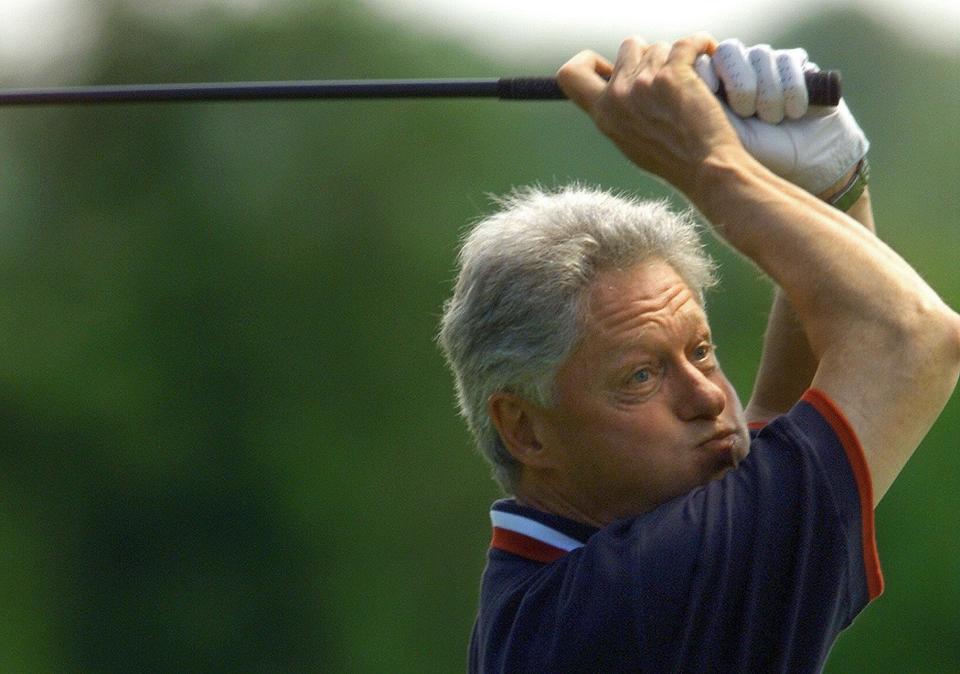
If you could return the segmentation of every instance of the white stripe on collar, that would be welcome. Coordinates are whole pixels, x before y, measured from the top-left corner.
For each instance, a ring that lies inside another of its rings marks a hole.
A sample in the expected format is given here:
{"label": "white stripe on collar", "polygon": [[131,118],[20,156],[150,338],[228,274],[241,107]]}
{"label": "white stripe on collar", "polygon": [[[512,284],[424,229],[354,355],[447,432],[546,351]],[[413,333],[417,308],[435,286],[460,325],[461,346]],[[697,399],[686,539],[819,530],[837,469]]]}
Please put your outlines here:
{"label": "white stripe on collar", "polygon": [[490,515],[493,526],[522,534],[568,552],[578,548],[583,547],[583,543],[556,530],[524,516],[496,510],[491,510]]}

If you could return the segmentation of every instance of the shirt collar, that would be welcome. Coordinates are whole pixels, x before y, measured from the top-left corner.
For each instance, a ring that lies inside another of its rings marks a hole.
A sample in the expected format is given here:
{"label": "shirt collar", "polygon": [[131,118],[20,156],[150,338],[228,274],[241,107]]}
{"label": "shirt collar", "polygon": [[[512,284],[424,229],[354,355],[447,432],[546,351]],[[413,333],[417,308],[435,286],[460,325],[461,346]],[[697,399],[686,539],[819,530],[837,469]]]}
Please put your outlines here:
{"label": "shirt collar", "polygon": [[556,515],[518,504],[514,499],[506,499],[494,502],[490,514],[493,530],[491,548],[505,551],[525,558],[544,563],[555,561],[569,552],[583,546],[586,542],[598,529],[588,525]]}

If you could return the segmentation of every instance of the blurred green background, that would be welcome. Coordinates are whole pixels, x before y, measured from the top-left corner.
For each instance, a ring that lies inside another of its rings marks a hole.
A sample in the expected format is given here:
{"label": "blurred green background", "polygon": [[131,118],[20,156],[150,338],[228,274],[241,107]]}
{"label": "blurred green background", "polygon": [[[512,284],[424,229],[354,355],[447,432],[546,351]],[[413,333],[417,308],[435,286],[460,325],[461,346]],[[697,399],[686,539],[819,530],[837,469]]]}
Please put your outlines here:
{"label": "blurred green background", "polygon": [[[499,494],[456,414],[452,385],[433,340],[442,303],[450,288],[457,241],[465,225],[489,210],[487,195],[536,180],[549,186],[574,179],[659,197],[670,193],[632,168],[571,104],[480,101],[367,101],[0,109],[0,670],[14,672],[453,672],[462,670],[489,533],[488,506]],[[101,37],[74,65],[70,83],[391,77],[483,76],[550,73],[559,61],[497,63],[448,41],[398,28],[345,2],[240,15],[211,9],[187,18],[149,19],[112,2],[102,18]],[[823,13],[765,40],[781,46],[804,45],[821,65],[843,69],[849,103],[872,141],[874,203],[880,231],[955,308],[959,306],[960,55],[925,52],[864,15]],[[877,512],[879,546],[888,590],[842,637],[831,655],[828,672],[960,672],[960,396],[956,395]],[[756,271],[713,242],[724,282],[708,299],[722,359],[742,397],[749,394],[771,289]]]}

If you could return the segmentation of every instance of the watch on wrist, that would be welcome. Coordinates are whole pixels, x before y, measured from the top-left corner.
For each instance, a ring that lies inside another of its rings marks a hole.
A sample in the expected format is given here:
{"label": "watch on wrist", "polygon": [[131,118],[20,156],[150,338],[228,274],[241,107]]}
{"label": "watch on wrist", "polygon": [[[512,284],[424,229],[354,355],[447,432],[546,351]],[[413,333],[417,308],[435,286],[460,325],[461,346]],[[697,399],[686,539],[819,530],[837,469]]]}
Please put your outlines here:
{"label": "watch on wrist", "polygon": [[870,172],[869,162],[865,156],[858,164],[851,178],[837,194],[830,198],[829,203],[836,208],[844,212],[848,211],[863,193],[868,183]]}

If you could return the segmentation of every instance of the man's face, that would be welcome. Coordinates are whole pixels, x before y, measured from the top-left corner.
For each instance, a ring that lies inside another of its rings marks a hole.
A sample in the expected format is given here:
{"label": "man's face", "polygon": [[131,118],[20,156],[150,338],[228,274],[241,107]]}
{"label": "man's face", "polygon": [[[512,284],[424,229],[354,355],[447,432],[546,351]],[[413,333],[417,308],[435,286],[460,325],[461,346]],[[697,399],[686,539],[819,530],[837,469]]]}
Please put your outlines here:
{"label": "man's face", "polygon": [[625,270],[612,270],[600,273],[590,292],[584,339],[560,368],[557,378],[558,406],[543,410],[537,423],[540,442],[551,449],[555,463],[554,486],[564,500],[592,520],[604,523],[620,517],[639,514],[726,473],[748,454],[749,438],[740,400],[717,362],[705,313],[685,281],[667,264],[656,259]]}

